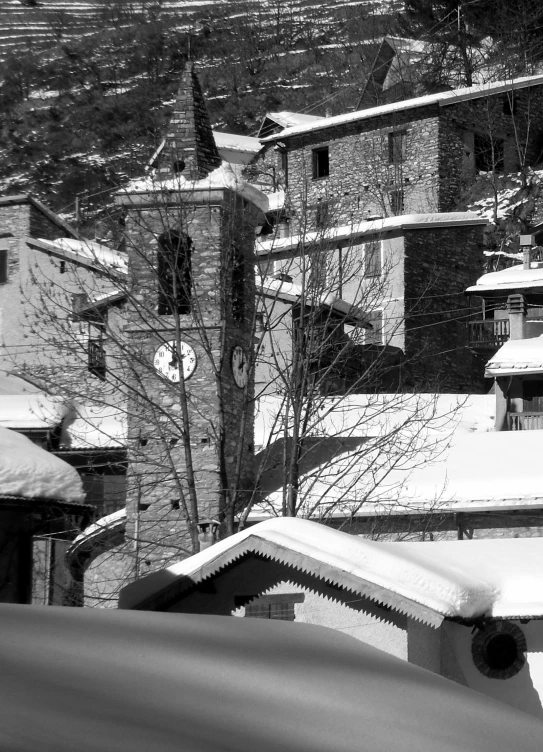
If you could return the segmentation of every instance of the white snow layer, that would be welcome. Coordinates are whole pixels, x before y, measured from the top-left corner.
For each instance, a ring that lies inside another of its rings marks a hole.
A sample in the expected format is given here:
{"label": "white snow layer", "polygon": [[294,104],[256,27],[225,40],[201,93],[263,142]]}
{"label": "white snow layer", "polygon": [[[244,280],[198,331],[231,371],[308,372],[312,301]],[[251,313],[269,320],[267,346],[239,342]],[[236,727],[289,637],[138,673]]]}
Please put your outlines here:
{"label": "white snow layer", "polygon": [[486,365],[485,376],[489,377],[519,374],[523,375],[539,373],[543,373],[543,335],[537,337],[521,340],[508,340],[495,354]]}
{"label": "white snow layer", "polygon": [[253,153],[258,153],[262,147],[258,138],[214,131],[213,132],[214,139],[218,150],[223,149]]}
{"label": "white snow layer", "polygon": [[224,161],[221,166],[212,171],[204,178],[200,180],[190,180],[180,174],[165,180],[160,180],[154,173],[142,178],[131,181],[124,188],[120,190],[118,194],[145,193],[167,191],[176,191],[192,193],[198,191],[211,191],[219,189],[229,189],[234,191],[250,201],[264,212],[268,211],[269,204],[267,196],[257,188],[240,177],[239,170],[235,170],[236,166]]}
{"label": "white snow layer", "polygon": [[272,620],[162,613],[126,612],[116,610],[5,605],[0,605],[0,684],[3,700],[0,709],[0,748],[22,752],[50,749],[59,752],[125,752],[180,752],[277,752],[392,752],[540,752],[543,726],[539,720],[490,698],[385,653],[337,631],[304,624]]}
{"label": "white snow layer", "polygon": [[20,434],[0,426],[0,496],[16,496],[28,498],[41,498],[54,499],[69,502],[83,502],[85,497],[80,478],[76,470],[62,460],[37,446]]}
{"label": "white snow layer", "polygon": [[543,286],[543,263],[539,262],[533,262],[530,269],[524,269],[523,264],[515,265],[500,271],[488,273],[480,277],[474,286],[467,288],[467,292],[475,294],[493,290],[508,289],[519,289],[537,287]]}
{"label": "white snow layer", "polygon": [[262,139],[262,142],[276,141],[291,136],[357,121],[371,118],[408,109],[436,104],[443,106],[454,104],[457,102],[477,98],[521,88],[543,84],[543,75],[537,75],[519,78],[504,82],[478,84],[468,87],[423,96],[335,116],[286,128],[278,133]]}
{"label": "white snow layer", "polygon": [[[442,619],[456,617],[469,619],[483,616],[518,617],[543,615],[543,538],[410,543],[381,543],[351,535],[308,520],[282,517],[265,521],[223,540],[187,559],[126,586],[121,593],[120,608],[133,608],[173,584],[174,580],[186,578],[199,582],[208,578],[247,552],[253,551],[313,574],[327,581],[356,590],[378,602],[394,607],[396,595],[433,612]],[[399,610],[410,614],[409,605],[401,604]]]}
{"label": "white snow layer", "polygon": [[47,247],[51,247],[55,250],[63,251],[81,257],[87,261],[91,261],[101,268],[116,271],[122,274],[127,274],[128,268],[128,262],[126,254],[94,241],[68,238],[58,238],[53,241],[39,238],[38,241]]}

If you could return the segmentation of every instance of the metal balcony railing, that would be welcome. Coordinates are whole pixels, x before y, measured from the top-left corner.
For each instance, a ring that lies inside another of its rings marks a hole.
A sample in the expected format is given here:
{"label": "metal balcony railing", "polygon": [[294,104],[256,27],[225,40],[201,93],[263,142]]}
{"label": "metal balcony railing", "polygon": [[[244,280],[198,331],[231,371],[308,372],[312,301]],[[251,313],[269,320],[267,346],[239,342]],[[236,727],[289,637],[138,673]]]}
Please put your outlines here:
{"label": "metal balcony railing", "polygon": [[520,430],[543,430],[543,413],[539,412],[533,412],[513,413],[509,412],[508,415],[509,430],[513,431]]}
{"label": "metal balcony railing", "polygon": [[509,339],[509,319],[503,319],[495,320],[489,319],[487,320],[472,321],[468,322],[468,339],[470,347],[479,348],[498,348]]}

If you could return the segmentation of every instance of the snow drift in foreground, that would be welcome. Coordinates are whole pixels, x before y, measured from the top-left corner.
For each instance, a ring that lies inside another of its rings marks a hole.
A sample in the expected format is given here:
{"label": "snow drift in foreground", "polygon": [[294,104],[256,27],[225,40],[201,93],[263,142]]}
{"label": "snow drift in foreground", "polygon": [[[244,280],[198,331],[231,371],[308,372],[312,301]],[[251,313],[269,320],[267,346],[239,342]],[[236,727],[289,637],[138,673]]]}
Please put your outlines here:
{"label": "snow drift in foreground", "polygon": [[28,498],[46,498],[69,502],[83,502],[85,497],[80,477],[75,469],[62,460],[37,446],[24,436],[12,430],[0,427],[0,496],[18,496]]}
{"label": "snow drift in foreground", "polygon": [[543,724],[538,720],[334,631],[319,627],[284,622],[190,615],[4,605],[0,607],[0,653],[2,700],[0,704],[0,749],[21,752],[151,752],[277,752],[439,752],[540,752]]}

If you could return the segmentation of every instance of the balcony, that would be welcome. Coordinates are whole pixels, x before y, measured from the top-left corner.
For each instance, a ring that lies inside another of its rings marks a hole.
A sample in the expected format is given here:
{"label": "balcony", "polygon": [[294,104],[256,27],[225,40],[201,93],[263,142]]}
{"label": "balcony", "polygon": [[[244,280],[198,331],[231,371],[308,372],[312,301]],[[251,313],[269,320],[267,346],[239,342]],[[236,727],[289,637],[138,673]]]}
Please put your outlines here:
{"label": "balcony", "polygon": [[508,427],[510,431],[527,430],[543,430],[543,412],[531,412],[513,413],[509,412],[507,416],[508,418]]}
{"label": "balcony", "polygon": [[468,341],[470,347],[478,349],[497,349],[509,339],[509,319],[488,319],[468,322]]}

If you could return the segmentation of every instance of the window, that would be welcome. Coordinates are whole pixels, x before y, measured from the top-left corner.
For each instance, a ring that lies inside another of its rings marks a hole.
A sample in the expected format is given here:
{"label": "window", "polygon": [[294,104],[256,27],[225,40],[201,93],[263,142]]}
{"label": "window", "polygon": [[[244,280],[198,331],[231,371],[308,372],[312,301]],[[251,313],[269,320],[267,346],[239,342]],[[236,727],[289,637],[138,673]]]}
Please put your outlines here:
{"label": "window", "polygon": [[325,201],[322,201],[317,204],[316,213],[316,228],[325,228],[329,223],[329,203]]}
{"label": "window", "polygon": [[366,344],[383,345],[383,310],[377,310],[370,313],[368,318],[372,326],[372,330],[366,330],[365,341],[366,339]]}
{"label": "window", "polygon": [[88,343],[88,371],[101,380],[105,380],[106,376],[106,355],[102,337],[101,336],[97,338],[89,338]]}
{"label": "window", "polygon": [[302,603],[305,597],[303,593],[295,593],[293,594],[285,594],[263,595],[257,597],[251,596],[242,596],[235,599],[236,606],[242,605],[251,599],[255,599],[245,605],[245,618],[252,618],[295,621],[295,603]]}
{"label": "window", "polygon": [[389,198],[391,210],[394,215],[401,215],[404,211],[404,193],[403,189],[394,189],[389,192]]}
{"label": "window", "polygon": [[0,284],[4,284],[8,282],[8,253],[7,249],[0,248]]}
{"label": "window", "polygon": [[397,165],[403,163],[405,158],[405,131],[396,131],[388,134],[388,142],[389,164]]}
{"label": "window", "polygon": [[379,240],[365,244],[365,277],[375,277],[380,276],[382,272],[381,243]]}
{"label": "window", "polygon": [[158,263],[157,268],[159,292],[158,297],[158,315],[190,314],[191,306],[192,271],[191,261],[192,241],[186,234],[173,231],[168,231],[161,236],[158,241]]}
{"label": "window", "polygon": [[245,313],[245,258],[242,250],[236,246],[232,246],[232,316],[239,322],[243,320]]}
{"label": "window", "polygon": [[313,179],[317,179],[329,176],[329,151],[328,147],[321,147],[313,150]]}
{"label": "window", "polygon": [[504,168],[504,140],[499,138],[492,138],[486,134],[474,133],[474,140],[475,167],[477,171],[488,172],[503,172]]}

